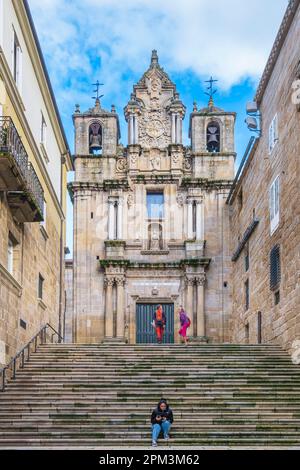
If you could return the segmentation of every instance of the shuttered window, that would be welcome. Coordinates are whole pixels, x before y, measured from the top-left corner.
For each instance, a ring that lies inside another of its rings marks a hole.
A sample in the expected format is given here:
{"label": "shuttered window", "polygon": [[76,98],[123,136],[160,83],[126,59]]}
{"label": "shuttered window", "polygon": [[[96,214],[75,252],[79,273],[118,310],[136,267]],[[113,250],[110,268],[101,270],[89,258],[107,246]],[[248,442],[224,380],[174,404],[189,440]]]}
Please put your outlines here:
{"label": "shuttered window", "polygon": [[276,290],[278,287],[280,283],[281,277],[280,254],[280,249],[279,245],[275,245],[277,246],[274,246],[270,253],[270,286],[271,290]]}

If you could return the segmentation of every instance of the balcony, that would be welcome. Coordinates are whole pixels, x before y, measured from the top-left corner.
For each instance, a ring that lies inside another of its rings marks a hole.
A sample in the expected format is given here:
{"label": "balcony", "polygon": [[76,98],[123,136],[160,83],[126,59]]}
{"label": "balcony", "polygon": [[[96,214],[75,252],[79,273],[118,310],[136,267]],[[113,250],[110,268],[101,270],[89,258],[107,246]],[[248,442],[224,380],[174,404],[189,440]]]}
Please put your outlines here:
{"label": "balcony", "polygon": [[27,153],[23,145],[20,137],[10,117],[0,117],[0,192],[5,192],[7,196],[7,200],[12,213],[19,222],[39,222],[43,220],[44,191],[32,165],[29,161]]}

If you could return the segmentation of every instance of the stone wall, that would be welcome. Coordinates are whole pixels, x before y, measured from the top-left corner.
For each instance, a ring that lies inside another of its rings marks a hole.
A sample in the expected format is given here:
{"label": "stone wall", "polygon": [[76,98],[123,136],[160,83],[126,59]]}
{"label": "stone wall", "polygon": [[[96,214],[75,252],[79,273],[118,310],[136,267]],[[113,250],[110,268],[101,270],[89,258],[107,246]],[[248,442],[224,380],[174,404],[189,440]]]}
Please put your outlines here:
{"label": "stone wall", "polygon": [[[3,194],[0,198],[0,330],[0,339],[5,355],[0,362],[6,363],[48,321],[58,331],[60,255],[59,254],[60,238],[49,209],[47,219],[47,231],[42,230],[39,223],[16,224],[13,219]],[[7,253],[9,233],[13,236],[17,244],[14,250],[14,264],[12,275],[7,270]],[[40,272],[44,279],[43,299],[38,299],[38,280]],[[22,319],[26,324],[26,330],[19,324]]]}
{"label": "stone wall", "polygon": [[[247,342],[246,324],[249,324],[249,342],[256,343],[258,339],[258,311],[262,316],[262,342],[278,343],[289,350],[294,339],[300,338],[300,284],[299,280],[300,240],[300,195],[299,191],[300,171],[300,117],[299,110],[292,99],[292,84],[298,76],[300,52],[300,9],[299,7],[286,38],[263,96],[260,107],[262,118],[262,134],[256,149],[251,155],[235,193],[235,198],[231,209],[232,253],[235,251],[241,238],[254,217],[258,218],[259,224],[249,240],[250,268],[248,273],[245,272],[245,250],[233,265],[232,293],[233,297],[232,334],[230,339],[234,342]],[[270,251],[277,243],[280,247],[281,270],[280,299],[279,305],[275,305],[274,292],[270,290]],[[276,231],[271,235],[270,228],[269,189],[277,175],[280,179],[280,223]],[[269,127],[276,112],[278,116],[278,141],[270,155],[269,153]],[[248,278],[250,285],[250,308],[245,311],[245,300],[244,283]]]}

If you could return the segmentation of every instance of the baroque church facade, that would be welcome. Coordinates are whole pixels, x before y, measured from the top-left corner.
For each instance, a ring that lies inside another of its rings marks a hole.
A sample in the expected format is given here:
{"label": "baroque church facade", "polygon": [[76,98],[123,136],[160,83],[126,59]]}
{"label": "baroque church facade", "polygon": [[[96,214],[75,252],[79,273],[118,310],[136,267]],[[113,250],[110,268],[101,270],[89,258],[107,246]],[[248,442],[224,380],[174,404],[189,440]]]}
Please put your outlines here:
{"label": "baroque church facade", "polygon": [[153,313],[157,305],[162,304],[167,317],[164,342],[178,342],[179,319],[178,310],[183,305],[191,319],[189,334],[194,340],[220,342],[229,341],[229,323],[231,311],[230,275],[231,263],[229,217],[226,201],[234,178],[235,151],[234,146],[234,130],[236,114],[216,107],[211,98],[206,108],[198,109],[196,103],[189,117],[189,146],[183,145],[183,121],[186,117],[186,109],[174,84],[159,63],[157,52],[153,50],[150,66],[136,85],[124,112],[128,128],[128,147],[121,146],[119,118],[113,105],[110,112],[103,109],[98,97],[94,107],[82,113],[78,105],[73,116],[75,131],[75,180],[70,186],[74,207],[74,256],[67,297],[72,297],[72,311],[69,317],[69,340],[80,343],[98,343],[106,340],[133,343],[148,343],[154,341],[154,329],[151,324]]}

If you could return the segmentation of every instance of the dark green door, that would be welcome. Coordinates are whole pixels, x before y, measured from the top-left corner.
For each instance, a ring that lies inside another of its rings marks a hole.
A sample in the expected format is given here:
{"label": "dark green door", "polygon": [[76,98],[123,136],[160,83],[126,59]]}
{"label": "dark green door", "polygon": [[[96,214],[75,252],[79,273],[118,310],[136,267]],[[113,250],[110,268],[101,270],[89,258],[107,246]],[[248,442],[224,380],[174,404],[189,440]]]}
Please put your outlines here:
{"label": "dark green door", "polygon": [[[156,343],[156,339],[155,328],[152,326],[153,316],[158,304],[137,304],[136,323],[136,343]],[[174,343],[174,304],[161,304],[165,313],[166,317],[166,325],[163,338],[163,343]]]}

